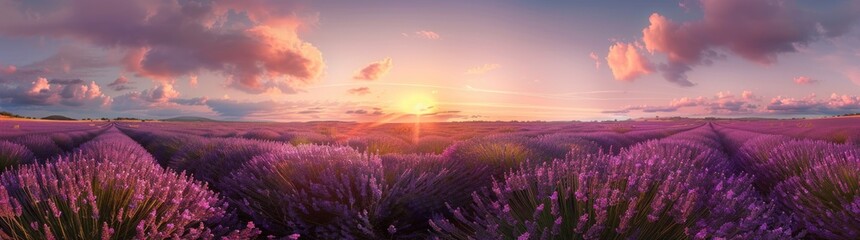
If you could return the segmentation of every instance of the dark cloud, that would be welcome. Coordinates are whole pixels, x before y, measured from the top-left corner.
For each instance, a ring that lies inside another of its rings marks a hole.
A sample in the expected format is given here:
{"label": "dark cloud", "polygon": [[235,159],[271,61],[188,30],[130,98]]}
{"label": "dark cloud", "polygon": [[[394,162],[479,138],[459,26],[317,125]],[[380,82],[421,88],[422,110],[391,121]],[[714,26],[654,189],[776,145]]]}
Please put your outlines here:
{"label": "dark cloud", "polygon": [[49,84],[65,85],[78,84],[84,84],[84,81],[80,79],[53,79],[49,81]]}
{"label": "dark cloud", "polygon": [[357,109],[359,110],[350,110],[345,112],[346,114],[350,114],[365,115],[369,113],[367,110],[361,109]]}
{"label": "dark cloud", "polygon": [[121,91],[134,89],[135,88],[127,85],[132,83],[129,79],[124,76],[119,77],[109,84],[107,86],[111,88],[115,91]]}
{"label": "dark cloud", "polygon": [[179,98],[171,99],[170,102],[171,102],[182,105],[195,106],[205,106],[208,101],[208,97],[198,97],[196,98],[183,99]]}

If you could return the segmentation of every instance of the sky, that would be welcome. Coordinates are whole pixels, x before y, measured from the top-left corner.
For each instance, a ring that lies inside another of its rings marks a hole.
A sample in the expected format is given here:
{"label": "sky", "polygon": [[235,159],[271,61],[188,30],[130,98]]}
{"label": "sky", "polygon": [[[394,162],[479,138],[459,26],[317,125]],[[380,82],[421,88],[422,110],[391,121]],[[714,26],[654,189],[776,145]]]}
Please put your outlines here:
{"label": "sky", "polygon": [[860,2],[848,0],[793,1],[787,0],[561,1],[539,0],[436,1],[133,0],[0,0],[0,110],[37,117],[58,114],[76,118],[123,117],[158,119],[180,116],[197,116],[225,120],[260,121],[389,121],[600,120],[666,116],[707,117],[815,117],[860,112]]}

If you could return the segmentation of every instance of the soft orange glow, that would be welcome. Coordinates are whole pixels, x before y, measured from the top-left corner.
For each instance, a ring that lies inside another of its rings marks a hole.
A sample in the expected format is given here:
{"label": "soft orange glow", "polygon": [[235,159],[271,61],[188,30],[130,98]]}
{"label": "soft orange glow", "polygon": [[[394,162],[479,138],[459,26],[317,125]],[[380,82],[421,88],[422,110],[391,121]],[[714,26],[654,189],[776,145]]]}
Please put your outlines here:
{"label": "soft orange glow", "polygon": [[431,96],[424,94],[413,94],[408,96],[400,103],[399,110],[406,114],[419,115],[431,113],[434,109],[436,104],[435,100]]}

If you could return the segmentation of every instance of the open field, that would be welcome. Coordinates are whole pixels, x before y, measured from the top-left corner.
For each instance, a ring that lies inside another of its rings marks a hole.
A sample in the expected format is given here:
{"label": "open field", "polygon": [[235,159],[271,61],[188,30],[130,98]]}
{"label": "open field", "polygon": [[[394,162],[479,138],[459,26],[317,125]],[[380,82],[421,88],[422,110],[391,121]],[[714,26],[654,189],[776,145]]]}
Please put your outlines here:
{"label": "open field", "polygon": [[813,120],[712,121],[694,120],[585,123],[573,122],[522,123],[510,122],[483,122],[400,124],[375,124],[332,122],[302,123],[221,123],[0,121],[0,164],[5,170],[0,178],[0,237],[20,239],[127,239],[131,238],[232,239],[274,238],[301,239],[675,239],[791,239],[795,238],[854,239],[860,237],[860,118],[836,118]]}

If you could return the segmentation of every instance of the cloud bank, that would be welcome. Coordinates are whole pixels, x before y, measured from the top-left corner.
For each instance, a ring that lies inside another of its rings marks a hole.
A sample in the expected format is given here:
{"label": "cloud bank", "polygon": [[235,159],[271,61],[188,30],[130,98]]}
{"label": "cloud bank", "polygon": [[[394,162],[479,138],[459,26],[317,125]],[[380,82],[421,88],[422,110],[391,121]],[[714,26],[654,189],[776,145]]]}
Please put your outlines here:
{"label": "cloud bank", "polygon": [[278,1],[230,1],[224,0],[202,1],[186,1],[174,0],[158,1],[136,0],[122,1],[102,0],[36,1],[0,0],[0,34],[8,36],[28,36],[69,39],[116,51],[122,53],[121,65],[127,70],[138,75],[169,83],[180,76],[195,75],[202,71],[209,71],[223,74],[228,80],[228,86],[250,93],[262,93],[271,88],[280,88],[291,85],[311,83],[321,76],[325,64],[318,49],[298,37],[297,30],[305,23],[291,12],[288,4]]}
{"label": "cloud bank", "polygon": [[[658,69],[665,79],[680,86],[691,86],[695,84],[687,78],[687,73],[698,66],[711,64],[715,60],[723,59],[726,53],[763,65],[775,64],[781,54],[796,52],[801,48],[819,40],[842,36],[855,25],[860,15],[860,3],[849,1],[833,8],[816,11],[801,8],[792,1],[776,0],[701,0],[702,19],[677,23],[658,13],[652,14],[649,18],[649,26],[642,30],[642,41],[648,53],[665,55],[665,63],[658,64]],[[615,56],[611,50],[610,55],[617,60],[614,65],[630,70],[630,64],[624,64],[619,54],[629,52],[629,47],[619,49]],[[623,74],[630,71],[620,71],[621,74],[615,74],[617,80],[633,80],[645,74]],[[613,47],[620,45],[616,43]]]}
{"label": "cloud bank", "polygon": [[14,108],[32,105],[43,106],[65,106],[85,108],[99,108],[111,104],[112,99],[101,92],[100,86],[93,81],[87,82],[79,79],[63,80],[61,79],[49,80],[45,78],[37,78],[31,82],[15,83],[8,83],[0,84],[0,100],[5,106],[9,106]]}

